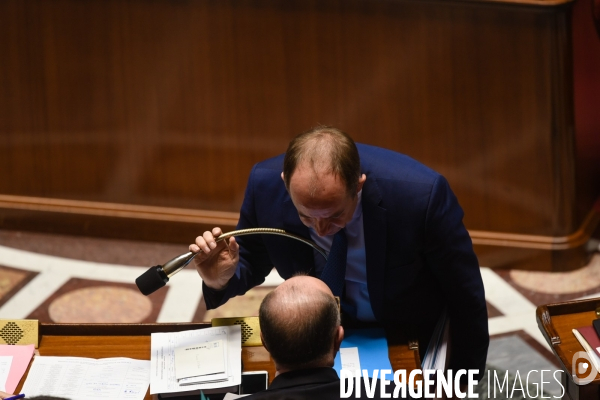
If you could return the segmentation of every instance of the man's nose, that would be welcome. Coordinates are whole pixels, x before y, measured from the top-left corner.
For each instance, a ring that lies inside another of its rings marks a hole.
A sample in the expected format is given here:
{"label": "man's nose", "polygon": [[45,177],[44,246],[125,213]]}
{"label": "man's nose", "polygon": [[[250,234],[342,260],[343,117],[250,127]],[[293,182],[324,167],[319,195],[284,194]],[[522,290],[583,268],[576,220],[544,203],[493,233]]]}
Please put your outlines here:
{"label": "man's nose", "polygon": [[324,220],[317,220],[314,228],[319,236],[325,236],[328,232],[330,227],[330,223],[328,221]]}

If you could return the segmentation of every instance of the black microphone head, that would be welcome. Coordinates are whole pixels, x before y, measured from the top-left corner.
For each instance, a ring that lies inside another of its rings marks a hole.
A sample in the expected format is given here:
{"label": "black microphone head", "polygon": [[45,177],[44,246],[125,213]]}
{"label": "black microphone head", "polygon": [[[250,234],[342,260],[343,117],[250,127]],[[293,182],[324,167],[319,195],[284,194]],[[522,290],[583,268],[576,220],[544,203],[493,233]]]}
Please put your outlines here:
{"label": "black microphone head", "polygon": [[141,293],[147,296],[162,287],[165,286],[169,279],[163,270],[161,266],[153,266],[137,278],[135,282],[137,286]]}

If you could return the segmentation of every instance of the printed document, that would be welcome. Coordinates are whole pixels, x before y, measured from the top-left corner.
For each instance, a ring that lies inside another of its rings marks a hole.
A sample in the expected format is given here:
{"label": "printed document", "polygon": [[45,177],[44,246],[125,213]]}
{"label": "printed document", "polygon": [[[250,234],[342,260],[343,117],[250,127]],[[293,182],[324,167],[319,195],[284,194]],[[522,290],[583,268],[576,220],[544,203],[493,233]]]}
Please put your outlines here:
{"label": "printed document", "polygon": [[13,357],[11,356],[0,356],[0,391],[6,392],[6,381],[7,381],[11,366]]}
{"label": "printed document", "polygon": [[0,356],[12,356],[12,361],[6,381],[5,386],[5,392],[12,393],[14,392],[21,379],[25,373],[33,355],[34,351],[34,347],[33,343],[28,345],[0,345]]}
{"label": "printed document", "polygon": [[42,395],[61,397],[77,400],[113,399],[118,400],[143,400],[149,385],[150,361],[125,358],[113,358],[97,359],[74,357],[62,357],[39,356],[35,357],[22,390],[28,397]]}
{"label": "printed document", "polygon": [[[218,340],[192,345],[181,346],[175,349],[176,377],[179,381],[184,378],[198,377],[197,378],[203,377],[201,382],[223,380],[227,379],[225,363],[225,356],[223,340]],[[223,376],[223,378],[217,378],[217,376]]]}
{"label": "printed document", "polygon": [[358,347],[349,347],[347,348],[340,348],[339,352],[341,360],[341,368],[345,370],[353,371],[361,370]]}
{"label": "printed document", "polygon": [[[151,338],[151,361],[150,394],[184,392],[197,390],[216,389],[241,384],[241,327],[236,325],[167,333],[152,333]],[[202,343],[214,342],[222,340],[225,353],[225,379],[220,382],[195,383],[194,378],[183,378],[178,381],[176,375],[175,349],[184,346],[192,346]]]}

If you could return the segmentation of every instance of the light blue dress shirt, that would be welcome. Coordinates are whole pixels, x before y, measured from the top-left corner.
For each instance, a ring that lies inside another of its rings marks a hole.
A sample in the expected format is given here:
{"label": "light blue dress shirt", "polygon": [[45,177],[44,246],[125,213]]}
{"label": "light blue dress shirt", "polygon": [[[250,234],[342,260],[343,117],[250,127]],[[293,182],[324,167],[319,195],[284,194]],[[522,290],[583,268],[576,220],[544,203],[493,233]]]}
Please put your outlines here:
{"label": "light blue dress shirt", "polygon": [[[372,322],[375,320],[370,301],[367,285],[366,254],[365,248],[362,205],[362,189],[358,194],[358,202],[352,219],[346,226],[346,233],[348,244],[347,263],[345,280],[346,286],[345,298],[342,304],[344,311],[361,321]],[[309,228],[311,239],[318,245],[329,252],[333,241],[333,235],[321,237],[311,228]],[[318,277],[325,266],[325,259],[319,254],[314,251],[315,266],[317,273]]]}

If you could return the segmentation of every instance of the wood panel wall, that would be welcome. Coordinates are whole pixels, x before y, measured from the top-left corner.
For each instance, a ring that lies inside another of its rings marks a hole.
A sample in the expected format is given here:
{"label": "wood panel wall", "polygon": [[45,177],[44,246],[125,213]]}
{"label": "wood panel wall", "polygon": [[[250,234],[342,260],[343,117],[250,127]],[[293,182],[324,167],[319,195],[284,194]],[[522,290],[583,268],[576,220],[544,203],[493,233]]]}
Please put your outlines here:
{"label": "wood panel wall", "polygon": [[[345,130],[358,141],[402,151],[446,175],[465,210],[465,218],[484,264],[495,266],[522,264],[529,268],[570,269],[584,262],[584,253],[557,264],[549,250],[560,240],[580,250],[568,236],[590,230],[597,222],[591,209],[597,190],[598,175],[577,180],[574,125],[571,2],[537,0],[528,2],[369,0],[224,0],[202,1],[134,0],[7,0],[0,3],[0,196],[0,227],[59,231],[161,240],[182,240],[211,222],[210,211],[225,212],[233,224],[243,197],[247,176],[254,162],[282,153],[291,137],[317,124],[332,124]],[[105,222],[115,217],[84,213],[82,203],[66,213],[43,202],[46,198],[107,204],[104,211],[135,205],[176,208],[189,215],[187,222],[175,220],[165,232],[130,222],[140,220],[133,211],[124,230]],[[539,265],[520,253],[528,240],[545,244],[546,260]],[[207,211],[208,218],[198,217],[191,210]],[[183,229],[172,229],[178,222],[187,224]]]}

